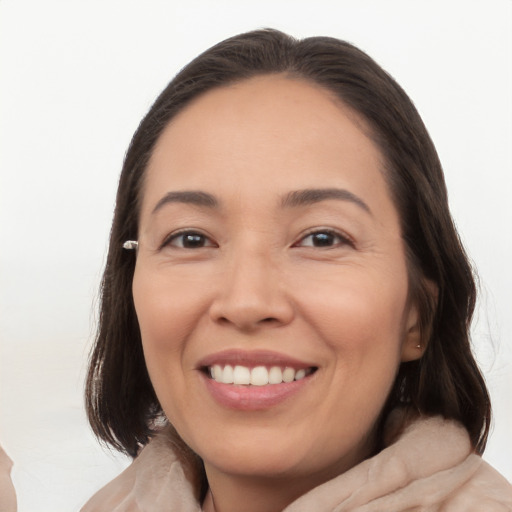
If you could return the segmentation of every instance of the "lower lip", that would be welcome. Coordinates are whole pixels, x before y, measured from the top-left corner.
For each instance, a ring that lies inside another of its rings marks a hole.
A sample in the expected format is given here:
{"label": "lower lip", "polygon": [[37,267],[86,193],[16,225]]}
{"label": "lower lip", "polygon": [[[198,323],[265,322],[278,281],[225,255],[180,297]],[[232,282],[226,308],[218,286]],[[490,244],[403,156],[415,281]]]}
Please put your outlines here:
{"label": "lower lip", "polygon": [[207,389],[216,402],[225,407],[245,411],[255,411],[268,409],[278,405],[287,400],[302,390],[307,386],[312,376],[308,376],[302,379],[288,383],[275,384],[262,386],[223,384],[216,381],[203,374],[203,378],[205,382]]}

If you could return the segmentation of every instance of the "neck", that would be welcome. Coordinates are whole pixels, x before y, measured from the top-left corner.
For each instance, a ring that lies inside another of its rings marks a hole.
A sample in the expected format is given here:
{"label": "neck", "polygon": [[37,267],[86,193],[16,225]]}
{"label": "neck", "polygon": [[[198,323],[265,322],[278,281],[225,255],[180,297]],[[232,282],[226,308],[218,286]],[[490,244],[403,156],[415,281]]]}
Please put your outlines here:
{"label": "neck", "polygon": [[285,476],[278,476],[274,473],[269,476],[257,476],[253,474],[227,473],[204,461],[204,466],[208,483],[209,489],[203,504],[203,512],[238,512],[242,509],[246,512],[280,512],[296,500],[311,490],[345,472],[372,454],[372,444],[365,439],[342,458],[323,468],[303,473],[294,472]]}
{"label": "neck", "polygon": [[209,489],[203,504],[203,512],[240,512],[242,503],[244,512],[280,512],[296,500],[311,490],[345,472],[357,462],[353,460],[351,465],[338,464],[318,472],[290,477],[280,477],[273,475],[269,477],[261,477],[227,474],[214,467],[205,466]]}
{"label": "neck", "polygon": [[279,512],[303,494],[303,488],[285,484],[281,481],[263,482],[257,482],[248,478],[225,478],[219,476],[209,476],[210,487],[203,504],[203,512],[240,512],[242,503],[244,512]]}

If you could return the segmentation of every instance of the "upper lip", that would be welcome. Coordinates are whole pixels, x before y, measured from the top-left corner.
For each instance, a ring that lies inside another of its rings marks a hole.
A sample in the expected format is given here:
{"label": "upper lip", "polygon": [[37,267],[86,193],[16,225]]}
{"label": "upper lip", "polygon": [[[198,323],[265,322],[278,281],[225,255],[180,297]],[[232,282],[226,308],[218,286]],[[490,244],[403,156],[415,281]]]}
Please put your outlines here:
{"label": "upper lip", "polygon": [[297,370],[315,367],[312,363],[306,362],[288,355],[266,350],[252,350],[252,351],[233,349],[229,349],[208,355],[201,359],[198,364],[199,369],[212,366],[216,364],[221,365],[228,365],[235,366],[237,365],[249,367],[264,366],[270,367],[272,366],[289,367],[293,368]]}

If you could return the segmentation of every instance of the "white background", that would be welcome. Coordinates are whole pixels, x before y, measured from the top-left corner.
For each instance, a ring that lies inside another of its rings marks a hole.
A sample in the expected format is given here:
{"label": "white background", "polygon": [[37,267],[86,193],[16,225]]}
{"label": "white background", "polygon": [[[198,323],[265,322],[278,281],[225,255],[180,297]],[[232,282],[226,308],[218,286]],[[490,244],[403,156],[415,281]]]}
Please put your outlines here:
{"label": "white background", "polygon": [[327,35],[349,40],[368,52],[399,81],[415,102],[432,135],[444,164],[454,218],[481,277],[482,298],[474,331],[474,342],[491,390],[495,409],[495,423],[486,458],[512,480],[512,273],[510,264],[512,249],[512,2],[508,0],[391,0],[225,1],[0,0],[0,316],[0,441],[16,463],[13,474],[21,512],[55,512],[76,510],[94,491],[122,469],[126,461],[104,452],[90,435],[83,411],[82,392],[87,357],[95,322],[95,305],[112,213],[116,184],[126,148],[134,129],[158,93],[181,67],[208,46],[236,33],[260,27],[277,27],[296,36]]}

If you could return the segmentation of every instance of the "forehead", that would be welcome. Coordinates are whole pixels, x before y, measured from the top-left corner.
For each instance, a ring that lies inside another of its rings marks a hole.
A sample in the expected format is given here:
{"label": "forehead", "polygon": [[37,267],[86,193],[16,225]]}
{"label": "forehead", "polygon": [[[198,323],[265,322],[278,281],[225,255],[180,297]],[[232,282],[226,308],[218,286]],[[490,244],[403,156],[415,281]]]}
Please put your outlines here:
{"label": "forehead", "polygon": [[282,194],[294,189],[328,186],[357,189],[352,192],[360,194],[365,189],[369,190],[378,185],[385,187],[382,174],[382,154],[367,135],[368,131],[363,120],[330,92],[317,85],[279,75],[257,77],[228,86],[212,90],[194,100],[169,123],[158,140],[148,165],[143,203],[159,201],[158,195],[174,189],[244,193],[250,191],[253,196],[271,193]]}

